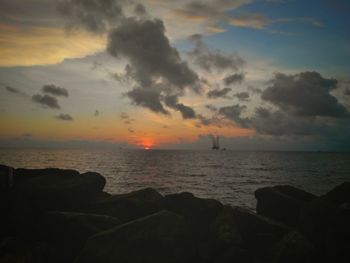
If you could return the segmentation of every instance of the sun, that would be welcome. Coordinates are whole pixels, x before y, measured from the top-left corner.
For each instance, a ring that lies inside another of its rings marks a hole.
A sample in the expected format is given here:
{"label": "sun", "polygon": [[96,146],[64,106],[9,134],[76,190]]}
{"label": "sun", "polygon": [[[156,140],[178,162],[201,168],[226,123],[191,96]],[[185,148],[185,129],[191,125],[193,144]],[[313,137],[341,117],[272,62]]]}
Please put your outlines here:
{"label": "sun", "polygon": [[141,138],[139,144],[144,150],[148,150],[152,149],[155,144],[154,139],[149,137],[144,137],[146,138]]}

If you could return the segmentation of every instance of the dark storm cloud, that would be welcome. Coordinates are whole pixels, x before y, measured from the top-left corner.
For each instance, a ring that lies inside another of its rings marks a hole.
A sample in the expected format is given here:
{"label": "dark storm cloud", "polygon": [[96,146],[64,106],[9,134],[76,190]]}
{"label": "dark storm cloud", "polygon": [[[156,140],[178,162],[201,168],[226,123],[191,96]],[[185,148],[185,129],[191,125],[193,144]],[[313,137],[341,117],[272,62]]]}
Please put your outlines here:
{"label": "dark storm cloud", "polygon": [[227,98],[227,94],[231,91],[233,90],[230,88],[222,88],[224,89],[220,89],[210,90],[207,94],[208,98]]}
{"label": "dark storm cloud", "polygon": [[135,87],[135,88],[125,94],[132,100],[134,104],[145,107],[149,109],[154,112],[158,113],[169,114],[169,113],[163,106],[161,102],[162,98],[161,91],[153,88],[148,87],[150,88]]}
{"label": "dark storm cloud", "polygon": [[230,75],[224,78],[223,80],[224,84],[228,86],[229,85],[237,83],[242,83],[245,78],[245,75],[242,73],[237,73]]}
{"label": "dark storm cloud", "polygon": [[165,103],[168,107],[176,110],[179,111],[184,119],[192,119],[196,117],[195,111],[192,108],[181,103],[178,103],[178,97],[175,95],[171,95],[173,96],[167,96],[165,99]]}
{"label": "dark storm cloud", "polygon": [[136,5],[134,9],[135,14],[139,16],[142,16],[147,14],[147,12],[144,6],[145,5],[143,5],[139,3],[137,4]]}
{"label": "dark storm cloud", "polygon": [[225,54],[218,50],[212,50],[207,47],[202,40],[202,36],[197,34],[190,37],[190,41],[192,41],[195,45],[194,49],[188,53],[189,55],[200,68],[208,72],[212,72],[214,70],[220,71],[227,70],[231,70],[236,71],[240,69],[244,66],[245,62],[238,54]]}
{"label": "dark storm cloud", "polygon": [[73,117],[68,114],[60,114],[54,117],[56,118],[56,119],[64,121],[73,121]]}
{"label": "dark storm cloud", "polygon": [[82,27],[89,31],[96,33],[102,33],[107,32],[110,27],[116,25],[124,16],[122,6],[126,1],[120,0],[62,0],[57,3],[57,9],[61,15],[67,19],[67,28],[72,29],[76,27]]}
{"label": "dark storm cloud", "polygon": [[245,128],[248,126],[248,119],[244,118],[241,117],[241,115],[244,111],[246,108],[246,106],[242,106],[238,104],[235,105],[222,107],[219,110],[219,114],[223,115],[224,116],[228,119],[232,121],[238,125]]}
{"label": "dark storm cloud", "polygon": [[288,75],[281,73],[277,73],[271,81],[271,86],[264,90],[261,97],[262,99],[271,103],[286,112],[301,116],[317,116],[340,117],[349,116],[349,113],[345,107],[337,101],[339,100],[330,94],[331,91],[337,88],[337,79],[329,79],[323,78],[318,72],[302,72],[295,75]]}
{"label": "dark storm cloud", "polygon": [[240,92],[233,95],[233,96],[237,98],[242,101],[248,101],[250,97],[248,92]]}
{"label": "dark storm cloud", "polygon": [[47,93],[55,96],[59,96],[68,97],[69,95],[68,91],[64,88],[58,87],[60,86],[52,85],[45,85],[42,87],[42,91],[45,93]]}
{"label": "dark storm cloud", "polygon": [[334,136],[345,137],[350,135],[350,127],[346,119],[342,120],[331,118],[318,118],[307,116],[297,116],[289,114],[280,110],[276,111],[272,111],[262,107],[258,107],[253,118],[249,120],[250,127],[256,130],[260,134],[278,136],[311,136],[315,137],[319,136],[326,137],[330,137]]}
{"label": "dark storm cloud", "polygon": [[[165,35],[165,28],[163,22],[157,19],[153,20],[141,20],[133,18],[128,18],[123,21],[120,26],[114,29],[110,32],[107,51],[113,56],[117,58],[121,56],[126,57],[129,61],[129,65],[125,68],[126,76],[134,80],[138,85],[125,94],[136,105],[142,106],[147,108],[154,112],[169,115],[169,111],[164,107],[166,106],[182,113],[183,118],[194,118],[195,114],[193,109],[183,104],[178,102],[178,97],[183,95],[184,90],[188,89],[198,93],[200,92],[200,87],[198,75],[191,69],[186,62],[182,60],[177,49],[172,47],[168,39]],[[167,97],[171,97],[176,98],[176,103],[172,103]]]}
{"label": "dark storm cloud", "polygon": [[196,84],[198,80],[197,74],[189,68],[186,62],[182,61],[177,49],[172,47],[168,39],[165,35],[165,28],[163,22],[157,19],[153,20],[139,20],[132,18],[124,20],[121,26],[112,30],[109,35],[108,47],[107,50],[114,57],[123,56],[130,60],[130,65],[133,71],[134,78],[144,87],[148,87],[152,85],[155,79],[160,77],[165,79],[172,85],[181,89],[188,87],[195,91],[198,87]]}
{"label": "dark storm cloud", "polygon": [[261,94],[263,91],[260,89],[249,85],[247,88],[249,92],[251,92],[253,94]]}
{"label": "dark storm cloud", "polygon": [[59,105],[57,100],[56,98],[49,95],[46,95],[36,94],[32,96],[32,101],[41,105],[42,106],[52,109],[61,109],[60,105]]}
{"label": "dark storm cloud", "polygon": [[4,87],[6,91],[11,92],[9,93],[20,94],[21,92],[19,90],[10,86],[6,86]]}

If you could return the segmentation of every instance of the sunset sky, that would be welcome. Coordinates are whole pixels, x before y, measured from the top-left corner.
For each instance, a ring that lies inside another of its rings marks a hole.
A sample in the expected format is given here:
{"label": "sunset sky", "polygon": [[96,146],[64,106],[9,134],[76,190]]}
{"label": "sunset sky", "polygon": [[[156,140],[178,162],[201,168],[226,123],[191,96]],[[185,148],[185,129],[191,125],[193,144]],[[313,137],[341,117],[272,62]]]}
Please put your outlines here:
{"label": "sunset sky", "polygon": [[346,0],[209,0],[203,1],[171,0],[0,0],[0,147],[91,147],[197,149],[208,149],[212,146],[209,135],[220,135],[223,147],[234,150],[318,150],[345,151],[350,149],[350,2]]}

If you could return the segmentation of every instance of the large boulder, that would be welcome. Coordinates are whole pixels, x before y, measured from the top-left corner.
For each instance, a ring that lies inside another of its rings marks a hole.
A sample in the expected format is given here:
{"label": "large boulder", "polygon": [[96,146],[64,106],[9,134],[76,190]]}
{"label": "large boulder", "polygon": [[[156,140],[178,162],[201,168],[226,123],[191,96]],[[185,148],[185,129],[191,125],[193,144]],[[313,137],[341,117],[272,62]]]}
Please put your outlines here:
{"label": "large boulder", "polygon": [[182,193],[166,195],[163,199],[160,200],[161,207],[166,210],[168,210],[181,215],[189,222],[194,222],[196,226],[203,225],[208,225],[212,223],[216,218],[220,211],[222,210],[223,206],[219,201],[212,199],[207,199],[195,197],[193,194],[185,192]]}
{"label": "large boulder", "polygon": [[213,231],[213,235],[217,244],[216,245],[220,248],[228,248],[234,246],[238,246],[242,244],[242,238],[239,231],[238,225],[235,219],[234,210],[231,206],[225,205],[216,218],[214,222],[212,227]]}
{"label": "large boulder", "polygon": [[315,248],[313,244],[305,237],[300,233],[296,231],[291,231],[283,237],[281,241],[277,244],[276,248],[276,261],[283,263],[296,263],[294,262],[303,263],[310,263],[314,262],[316,263],[315,258]]}
{"label": "large boulder", "polygon": [[323,244],[326,238],[329,229],[334,223],[337,207],[327,199],[323,197],[314,200],[304,206],[301,211],[298,226],[299,231],[316,244]]}
{"label": "large boulder", "polygon": [[234,221],[236,222],[238,231],[241,236],[246,247],[248,247],[254,250],[260,250],[271,246],[278,242],[290,229],[286,226],[280,223],[268,218],[253,213],[248,210],[239,207],[235,207],[232,209],[233,217]]}
{"label": "large boulder", "polygon": [[333,223],[329,227],[328,234],[326,238],[325,244],[326,262],[339,262],[341,263],[350,262],[350,204],[344,204],[336,209]]}
{"label": "large boulder", "polygon": [[0,165],[0,215],[1,213],[0,220],[0,237],[8,234],[9,226],[11,223],[11,218],[9,217],[11,206],[12,208],[11,198],[10,193],[13,186],[13,168],[4,165]]}
{"label": "large boulder", "polygon": [[0,194],[2,194],[12,188],[12,187],[14,183],[14,169],[11,167],[3,165],[0,165]]}
{"label": "large boulder", "polygon": [[[97,195],[101,194],[106,182],[105,178],[101,174],[89,172],[82,174],[72,171],[61,173],[51,173],[45,174],[42,170],[38,170],[39,175],[35,176],[29,176],[24,179],[24,173],[21,173],[22,179],[16,181],[13,192],[16,202],[25,202],[37,211],[56,210],[72,210],[86,205],[94,201]],[[52,171],[49,169],[43,169],[46,171]]]}
{"label": "large boulder", "polygon": [[86,211],[91,213],[107,215],[112,216],[119,218],[123,222],[127,222],[156,212],[161,210],[161,209],[158,203],[163,197],[162,195],[155,190],[151,188],[147,188],[127,193],[128,194],[113,195],[102,200],[94,203],[85,210]]}
{"label": "large boulder", "polygon": [[278,186],[261,188],[255,191],[255,196],[257,200],[257,206],[256,210],[258,214],[280,221],[291,226],[295,226],[298,222],[299,214],[301,209],[304,204],[313,200],[317,197],[312,194],[304,191],[291,186],[285,185],[280,185]]}
{"label": "large boulder", "polygon": [[43,255],[45,262],[73,262],[79,252],[83,247],[88,238],[100,232],[110,229],[119,225],[121,221],[116,218],[107,216],[90,214],[76,213],[70,212],[50,211],[45,214],[40,223],[40,229],[37,231],[41,233],[41,237],[45,242],[47,244],[45,252]]}
{"label": "large boulder", "polygon": [[85,247],[77,258],[76,263],[101,263],[99,262],[110,263],[120,262],[127,263],[177,263],[196,262],[193,258],[193,251],[188,247],[189,238],[185,229],[185,223],[182,217],[171,212],[165,211],[160,212],[129,222],[107,231],[103,232],[91,237],[87,242]]}
{"label": "large boulder", "polygon": [[79,175],[78,171],[67,169],[53,168],[35,169],[31,169],[19,168],[14,171],[14,175],[17,183],[17,181],[19,181],[43,176],[46,177],[59,176],[62,178],[69,178],[74,177]]}
{"label": "large boulder", "polygon": [[350,182],[346,182],[342,184],[337,186],[326,194],[327,195],[323,196],[332,202],[338,205],[345,203],[350,203]]}

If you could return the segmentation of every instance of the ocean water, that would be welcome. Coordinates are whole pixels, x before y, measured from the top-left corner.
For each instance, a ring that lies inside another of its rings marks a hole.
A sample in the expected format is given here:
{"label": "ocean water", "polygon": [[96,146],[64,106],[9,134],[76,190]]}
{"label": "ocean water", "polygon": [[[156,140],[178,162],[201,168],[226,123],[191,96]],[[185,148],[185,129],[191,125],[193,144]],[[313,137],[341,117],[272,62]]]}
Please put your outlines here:
{"label": "ocean water", "polygon": [[323,194],[338,184],[350,180],[350,153],[285,152],[247,152],[225,151],[194,151],[164,150],[51,150],[27,149],[23,150],[13,149],[0,149],[0,163],[14,167],[37,168],[55,167],[78,170],[80,172],[92,171],[99,172],[107,178],[107,184],[105,190],[111,193],[123,193],[146,187],[152,187],[165,194],[187,191],[191,192],[200,197],[214,198],[226,204],[237,205],[251,209],[255,208],[256,203],[253,192],[258,188],[280,184],[287,184],[295,186],[318,195]]}

